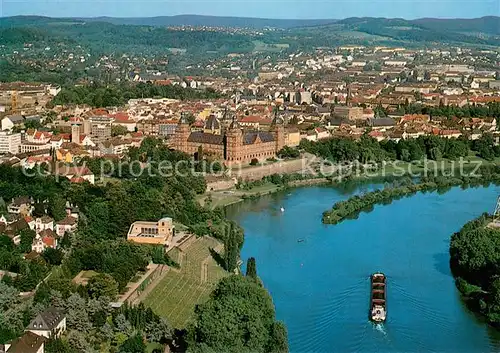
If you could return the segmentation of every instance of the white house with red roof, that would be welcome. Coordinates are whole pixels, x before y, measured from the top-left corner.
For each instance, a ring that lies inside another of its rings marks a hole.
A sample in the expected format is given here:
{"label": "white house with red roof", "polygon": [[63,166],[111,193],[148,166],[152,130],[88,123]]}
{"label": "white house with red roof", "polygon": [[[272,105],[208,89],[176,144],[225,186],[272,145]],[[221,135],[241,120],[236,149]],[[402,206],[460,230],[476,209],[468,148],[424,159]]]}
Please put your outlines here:
{"label": "white house with red roof", "polygon": [[50,163],[53,157],[49,156],[45,156],[41,155],[43,156],[30,156],[25,159],[21,162],[23,168],[27,169],[31,169],[38,165],[40,165],[44,163]]}
{"label": "white house with red roof", "polygon": [[26,132],[25,136],[25,140],[30,143],[41,144],[48,144],[50,141],[52,136],[52,132],[44,131],[39,131],[35,129],[28,129]]}
{"label": "white house with red roof", "polygon": [[58,243],[56,235],[53,231],[44,231],[37,235],[33,241],[32,246],[32,251],[39,253],[41,253],[47,249],[48,248],[56,249]]}

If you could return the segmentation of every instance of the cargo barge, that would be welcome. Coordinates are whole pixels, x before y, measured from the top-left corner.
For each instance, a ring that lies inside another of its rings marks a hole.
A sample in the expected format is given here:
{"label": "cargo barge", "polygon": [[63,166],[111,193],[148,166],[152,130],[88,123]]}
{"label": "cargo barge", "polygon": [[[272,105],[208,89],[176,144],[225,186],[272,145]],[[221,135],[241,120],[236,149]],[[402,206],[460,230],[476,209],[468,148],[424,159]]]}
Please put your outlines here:
{"label": "cargo barge", "polygon": [[370,306],[370,310],[369,315],[370,319],[374,322],[380,323],[385,321],[387,313],[386,298],[386,276],[382,273],[375,273],[371,275],[371,285]]}

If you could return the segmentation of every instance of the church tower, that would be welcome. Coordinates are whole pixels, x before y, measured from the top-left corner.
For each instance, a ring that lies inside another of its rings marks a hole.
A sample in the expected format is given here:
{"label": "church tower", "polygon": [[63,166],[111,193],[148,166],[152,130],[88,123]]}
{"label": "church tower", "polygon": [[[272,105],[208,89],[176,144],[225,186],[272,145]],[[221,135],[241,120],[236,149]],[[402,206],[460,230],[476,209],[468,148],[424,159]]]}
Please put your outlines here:
{"label": "church tower", "polygon": [[276,145],[276,153],[282,149],[285,145],[285,135],[284,120],[281,116],[280,118],[278,111],[275,111],[275,116],[272,122],[271,127],[271,131],[273,134]]}
{"label": "church tower", "polygon": [[241,127],[237,121],[236,121],[233,116],[233,120],[228,129],[225,136],[224,159],[230,164],[241,162],[241,158],[243,157],[243,133]]}
{"label": "church tower", "polygon": [[79,145],[80,143],[80,126],[79,126],[75,124],[71,126],[71,142]]}
{"label": "church tower", "polygon": [[185,114],[181,114],[181,118],[175,132],[174,140],[174,144],[173,148],[182,152],[189,153],[188,148],[188,140],[190,133],[190,127]]}

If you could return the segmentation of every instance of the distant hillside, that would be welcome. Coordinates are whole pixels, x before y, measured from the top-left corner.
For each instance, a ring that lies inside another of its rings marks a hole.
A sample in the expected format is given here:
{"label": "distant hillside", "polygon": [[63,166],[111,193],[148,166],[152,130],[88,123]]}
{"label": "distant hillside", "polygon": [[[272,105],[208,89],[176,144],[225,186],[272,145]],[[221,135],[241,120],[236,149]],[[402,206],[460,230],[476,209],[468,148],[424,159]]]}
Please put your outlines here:
{"label": "distant hillside", "polygon": [[472,19],[438,19],[428,18],[418,19],[411,22],[429,29],[437,30],[437,31],[445,29],[448,31],[463,32],[477,32],[500,35],[500,17],[492,16]]}
{"label": "distant hillside", "polygon": [[308,20],[274,19],[256,18],[234,17],[205,16],[199,15],[178,15],[176,16],[163,16],[147,18],[121,18],[103,17],[88,19],[83,19],[87,21],[101,21],[121,25],[138,25],[161,26],[180,26],[184,25],[195,26],[225,27],[246,28],[264,28],[268,27],[279,28],[290,28],[302,26],[313,26],[322,25],[335,22],[331,19]]}
{"label": "distant hillside", "polygon": [[164,16],[141,18],[121,18],[107,17],[85,18],[53,18],[38,16],[19,16],[0,18],[0,26],[39,26],[51,24],[75,22],[79,23],[90,22],[104,22],[119,25],[128,25],[151,26],[159,27],[164,26],[180,26],[184,25],[195,26],[225,27],[244,28],[252,28],[256,29],[269,27],[286,29],[295,27],[310,26],[316,26],[328,24],[335,22],[335,20],[329,19],[307,20],[271,19],[257,18],[231,17],[206,16],[197,15],[180,15],[176,16]]}
{"label": "distant hillside", "polygon": [[206,16],[197,15],[179,15],[175,16],[168,16],[128,18],[103,17],[89,18],[54,18],[39,16],[17,16],[0,18],[0,26],[7,27],[54,25],[61,24],[73,24],[89,22],[104,22],[117,25],[162,26],[177,26],[188,25],[192,26],[265,28],[270,27],[288,29],[300,27],[320,27],[338,23],[352,28],[375,29],[385,27],[402,27],[404,31],[410,28],[441,32],[459,32],[464,33],[471,32],[500,35],[500,17],[492,16],[470,19],[444,19],[424,18],[415,20],[363,17],[365,18],[353,17],[340,20],[330,19],[314,19],[310,20],[294,19],[277,19],[234,17]]}
{"label": "distant hillside", "polygon": [[288,32],[267,32],[259,40],[265,43],[278,44],[285,44],[293,50],[306,50],[323,46],[331,47],[342,44],[379,45],[424,45],[463,44],[500,46],[500,17],[486,17],[474,19],[432,19],[428,18],[415,20],[376,18],[349,18],[341,20],[283,20],[250,18],[183,15],[146,18],[115,18],[103,17],[87,19],[83,18],[53,18],[37,16],[21,16],[0,18],[0,44],[10,44],[31,42],[46,43],[61,41],[74,43],[78,42],[96,47],[120,50],[133,47],[163,48],[181,48],[193,52],[217,52],[221,53],[236,52],[245,53],[257,50],[255,36],[251,33],[239,33],[192,31],[173,31],[164,27],[183,25],[221,27],[246,27],[255,29],[268,27],[283,28]]}
{"label": "distant hillside", "polygon": [[354,17],[338,21],[334,25],[337,30],[357,31],[401,41],[428,42],[466,43],[496,45],[500,45],[500,17],[486,17],[474,19],[429,19],[429,18],[413,20],[397,19],[375,18],[358,18]]}

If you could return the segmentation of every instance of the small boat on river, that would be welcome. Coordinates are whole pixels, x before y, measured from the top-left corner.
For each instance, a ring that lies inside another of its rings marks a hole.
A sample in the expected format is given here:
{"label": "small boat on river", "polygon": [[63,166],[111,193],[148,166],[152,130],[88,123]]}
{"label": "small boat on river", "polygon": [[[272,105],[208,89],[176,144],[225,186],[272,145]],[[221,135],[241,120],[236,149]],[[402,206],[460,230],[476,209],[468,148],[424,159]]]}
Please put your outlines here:
{"label": "small boat on river", "polygon": [[386,276],[382,273],[375,273],[371,275],[371,286],[370,305],[369,318],[374,322],[380,323],[385,321],[387,313],[386,298]]}

